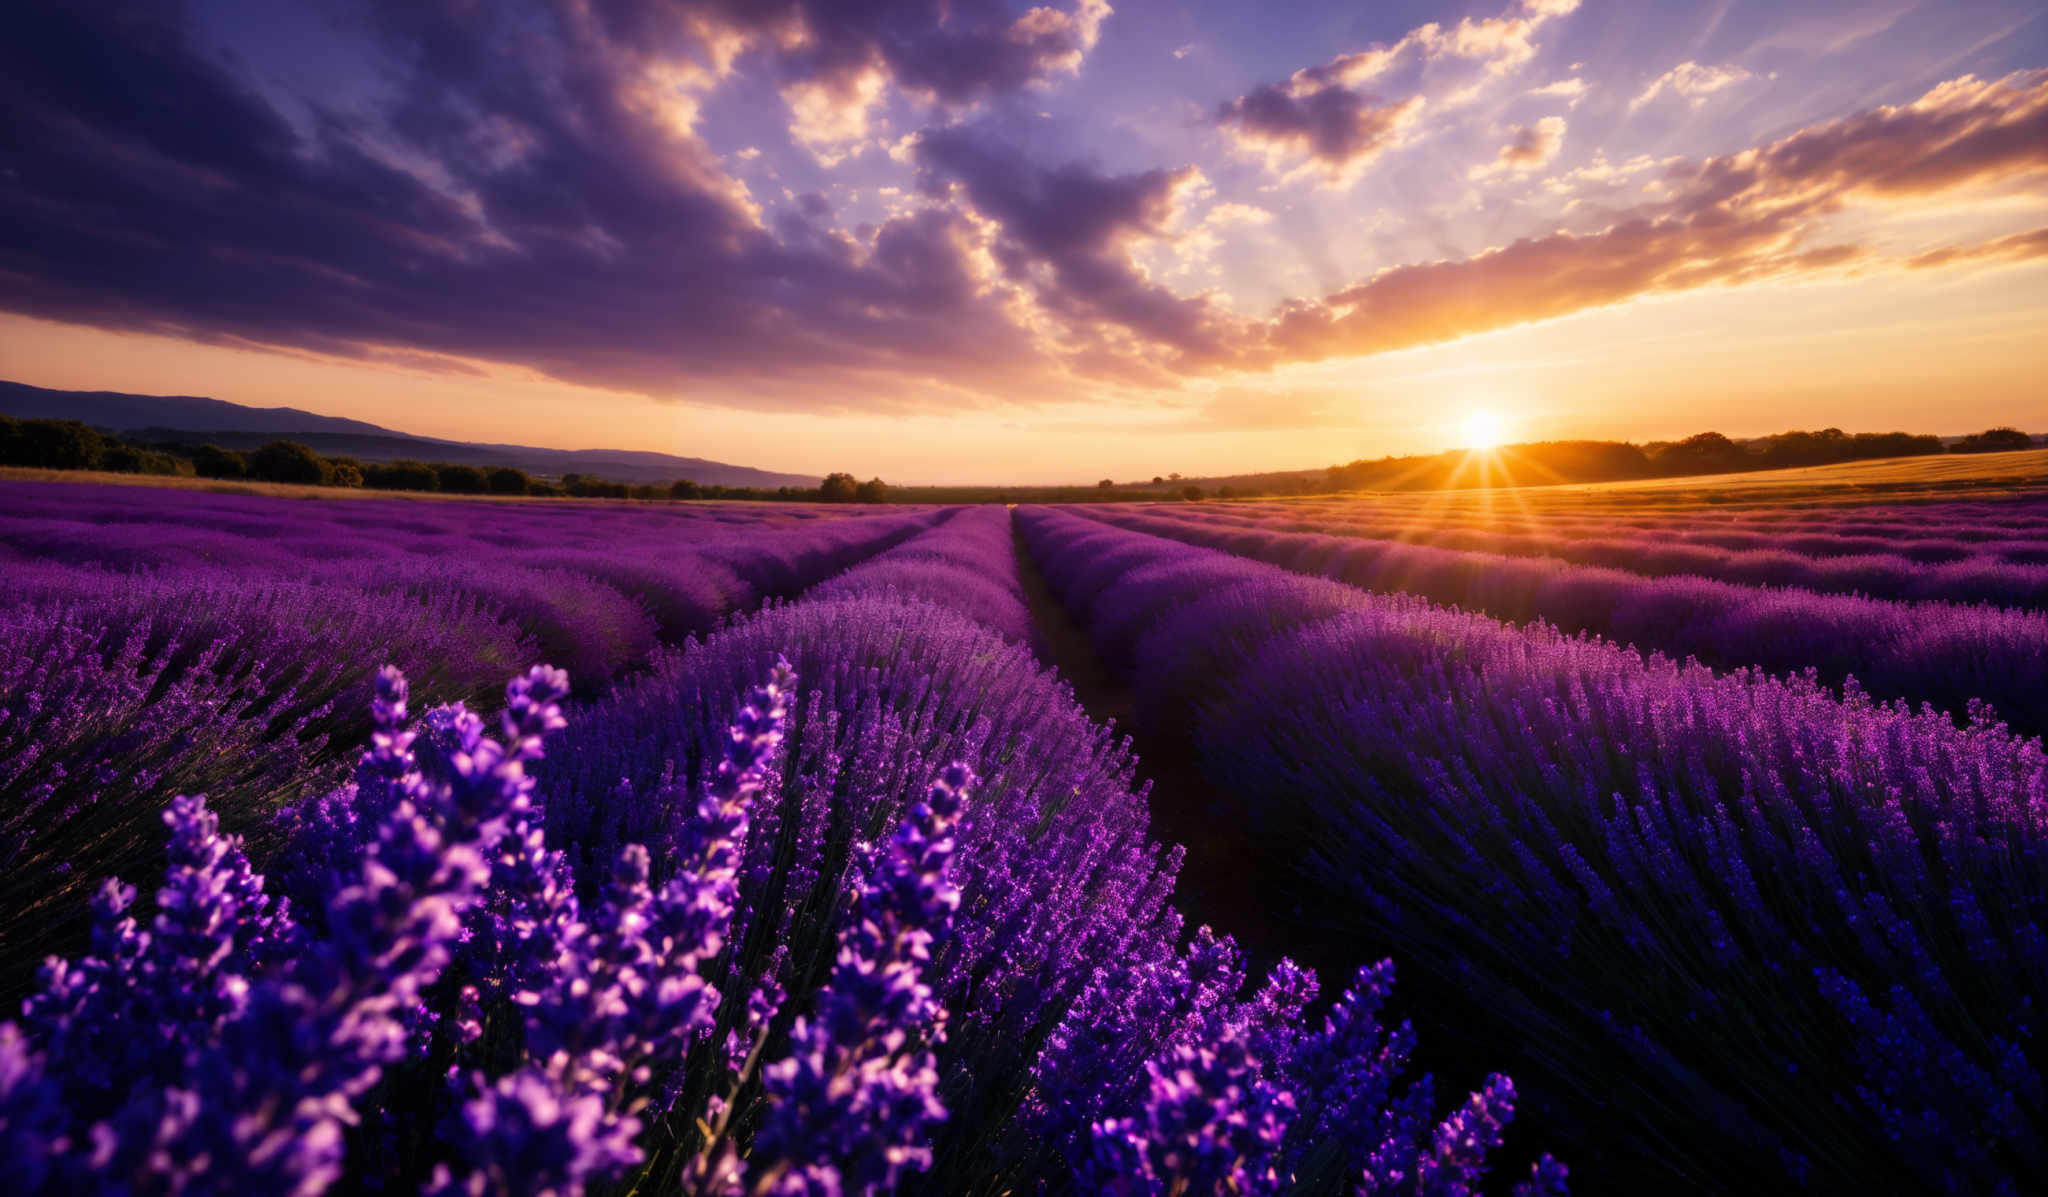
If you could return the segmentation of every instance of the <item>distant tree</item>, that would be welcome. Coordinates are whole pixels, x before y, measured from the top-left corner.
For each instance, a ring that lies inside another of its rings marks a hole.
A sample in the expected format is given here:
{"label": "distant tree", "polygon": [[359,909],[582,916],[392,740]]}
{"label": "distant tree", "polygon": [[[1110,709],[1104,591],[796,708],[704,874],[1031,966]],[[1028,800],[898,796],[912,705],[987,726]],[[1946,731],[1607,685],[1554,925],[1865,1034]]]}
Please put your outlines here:
{"label": "distant tree", "polygon": [[1730,472],[1751,468],[1757,463],[1742,447],[1718,432],[1703,432],[1665,446],[1651,462],[1658,473],[1672,475]]}
{"label": "distant tree", "polygon": [[693,500],[702,497],[703,489],[695,481],[688,479],[680,479],[671,484],[668,492],[670,498],[678,500]]}
{"label": "distant tree", "polygon": [[526,493],[532,496],[541,497],[561,497],[564,492],[554,484],[537,479],[529,482]]}
{"label": "distant tree", "polygon": [[214,478],[238,478],[246,476],[248,468],[247,462],[242,454],[208,443],[193,450],[191,456],[196,474],[201,477]]}
{"label": "distant tree", "polygon": [[1194,485],[1190,485],[1183,488],[1180,492],[1180,497],[1186,501],[1199,501],[1203,499],[1204,493],[1201,487]]}
{"label": "distant tree", "polygon": [[0,442],[0,460],[7,464],[55,469],[90,469],[98,465],[106,447],[106,441],[96,430],[78,421],[36,419],[9,421],[13,426]]}
{"label": "distant tree", "polygon": [[1176,472],[1168,474],[1168,479],[1172,481],[1178,481],[1182,479],[1182,474]]}
{"label": "distant tree", "polygon": [[1097,487],[1104,490],[1111,489],[1115,486],[1114,480],[1108,478],[1104,478],[1097,483]]}
{"label": "distant tree", "polygon": [[859,484],[854,475],[847,473],[832,473],[824,478],[819,489],[819,497],[822,501],[830,503],[856,502]]}
{"label": "distant tree", "polygon": [[873,478],[860,484],[855,488],[854,501],[870,504],[887,502],[888,486],[884,481],[878,478]]}
{"label": "distant tree", "polygon": [[327,470],[321,457],[309,447],[299,442],[279,440],[262,445],[249,457],[249,472],[251,477],[272,482],[317,485],[327,481]]}
{"label": "distant tree", "polygon": [[487,487],[490,493],[500,495],[523,495],[528,493],[532,482],[531,477],[523,470],[507,466],[500,466],[489,471],[487,478]]}
{"label": "distant tree", "polygon": [[1940,438],[1934,435],[1914,435],[1903,432],[1885,433],[1857,433],[1852,438],[1854,456],[1859,459],[1941,454],[1947,451]]}
{"label": "distant tree", "polygon": [[489,483],[486,473],[480,468],[464,464],[443,462],[432,464],[439,490],[446,493],[469,494],[487,493]]}
{"label": "distant tree", "polygon": [[1153,485],[1163,485],[1167,480],[1162,476],[1155,475],[1151,481]]}
{"label": "distant tree", "polygon": [[1964,437],[1950,448],[1952,452],[1965,453],[1978,453],[1999,452],[2031,448],[2033,444],[2032,438],[2014,427],[1998,427]]}
{"label": "distant tree", "polygon": [[191,464],[168,453],[146,447],[118,441],[107,442],[101,456],[100,468],[113,472],[173,476],[194,473]]}
{"label": "distant tree", "polygon": [[331,458],[326,461],[327,485],[344,488],[361,488],[365,483],[365,467],[358,461],[351,458]]}
{"label": "distant tree", "polygon": [[1235,488],[1226,485],[1219,488],[1217,492],[1217,498],[1230,499],[1237,497],[1237,492]]}
{"label": "distant tree", "polygon": [[563,475],[561,488],[573,497],[590,498],[628,498],[628,489],[625,484],[606,480],[595,476],[572,473]]}
{"label": "distant tree", "polygon": [[410,459],[398,459],[393,461],[369,465],[364,471],[366,484],[379,489],[432,492],[438,489],[438,479],[435,470],[426,463]]}
{"label": "distant tree", "polygon": [[666,489],[653,484],[634,484],[629,487],[630,497],[637,500],[659,500],[666,497],[667,493]]}

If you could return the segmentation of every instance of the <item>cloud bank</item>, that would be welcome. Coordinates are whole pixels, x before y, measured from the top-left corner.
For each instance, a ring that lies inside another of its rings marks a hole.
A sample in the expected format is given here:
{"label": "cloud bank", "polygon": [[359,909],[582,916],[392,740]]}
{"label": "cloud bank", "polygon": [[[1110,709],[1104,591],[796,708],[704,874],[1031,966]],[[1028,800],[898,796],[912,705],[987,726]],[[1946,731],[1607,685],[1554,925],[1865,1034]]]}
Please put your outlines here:
{"label": "cloud bank", "polygon": [[[1914,100],[1818,123],[1738,154],[1665,160],[1649,187],[1592,186],[1586,167],[1544,175],[1543,187],[1589,187],[1573,218],[1516,238],[1328,278],[1254,313],[1220,291],[1184,294],[1144,263],[1200,259],[1227,237],[1272,238],[1289,220],[1284,204],[1226,195],[1192,162],[1114,163],[1045,151],[996,111],[1085,71],[1111,14],[1099,0],[1027,8],[989,0],[911,3],[395,0],[351,9],[351,25],[377,61],[376,88],[359,95],[282,94],[274,78],[203,50],[177,7],[26,0],[0,49],[0,309],[56,320],[450,370],[514,366],[578,384],[753,407],[912,409],[1073,397],[1080,384],[1129,391],[1427,344],[1650,295],[1828,271],[2014,262],[2043,254],[2041,232],[1957,243],[1897,262],[1835,225],[1844,210],[2026,180],[2048,169],[2048,72],[1951,79]],[[1293,170],[1350,178],[1478,80],[1502,79],[1534,59],[1537,32],[1575,9],[1575,0],[1524,1],[1498,16],[1417,30],[1198,109],[1208,123]],[[861,167],[899,171],[883,217],[842,218],[852,188],[774,180],[754,145],[718,153],[706,139],[707,108],[738,94],[784,107],[785,151],[848,163],[886,110],[924,123]],[[1510,132],[1479,168],[1501,174],[1568,168],[1585,140],[1585,110],[1573,110],[1570,147],[1562,116],[1471,125]],[[1688,62],[1651,87],[1690,100],[1730,85]],[[1435,68],[1451,73],[1391,101],[1369,90]],[[1583,91],[1535,88],[1554,105]],[[1462,188],[1469,157],[1445,172]]]}

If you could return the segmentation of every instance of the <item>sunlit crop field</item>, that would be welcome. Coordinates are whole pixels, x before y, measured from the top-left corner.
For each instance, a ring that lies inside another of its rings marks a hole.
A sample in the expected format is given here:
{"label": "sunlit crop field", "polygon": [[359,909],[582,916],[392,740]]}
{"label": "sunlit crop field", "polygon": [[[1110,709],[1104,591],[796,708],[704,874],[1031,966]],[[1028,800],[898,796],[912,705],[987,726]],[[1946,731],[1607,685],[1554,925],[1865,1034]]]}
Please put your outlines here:
{"label": "sunlit crop field", "polygon": [[1668,1192],[2027,1192],[2047,1170],[2048,982],[2048,453],[1670,480],[1666,483],[1208,503],[931,507],[357,500],[0,478],[0,1025],[0,1156],[26,1191],[847,1192],[1564,1192]]}

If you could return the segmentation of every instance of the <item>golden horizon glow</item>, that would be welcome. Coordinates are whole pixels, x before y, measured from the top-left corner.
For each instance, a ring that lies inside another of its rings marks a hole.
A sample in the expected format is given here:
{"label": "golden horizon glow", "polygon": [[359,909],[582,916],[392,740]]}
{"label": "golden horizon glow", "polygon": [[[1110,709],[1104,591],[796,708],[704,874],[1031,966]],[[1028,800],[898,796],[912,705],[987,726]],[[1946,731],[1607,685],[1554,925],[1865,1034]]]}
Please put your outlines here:
{"label": "golden horizon glow", "polygon": [[[2041,330],[2048,314],[2048,260],[1996,268],[1723,288],[1649,298],[1432,345],[1345,361],[1291,366],[1263,379],[1231,380],[1245,390],[1232,405],[1218,399],[1228,391],[1198,390],[1178,409],[1134,399],[954,408],[943,419],[803,410],[755,415],[733,408],[584,388],[513,368],[478,376],[187,340],[0,314],[0,378],[59,389],[205,395],[255,406],[290,406],[368,421],[415,435],[569,448],[643,448],[817,476],[843,469],[904,484],[1022,484],[1310,469],[1362,458],[1438,453],[1455,447],[1462,413],[1496,405],[1512,416],[1511,440],[1664,440],[1712,429],[1737,438],[1806,428],[1963,434],[2006,423],[2040,431]],[[760,440],[762,418],[776,421],[772,447]]]}

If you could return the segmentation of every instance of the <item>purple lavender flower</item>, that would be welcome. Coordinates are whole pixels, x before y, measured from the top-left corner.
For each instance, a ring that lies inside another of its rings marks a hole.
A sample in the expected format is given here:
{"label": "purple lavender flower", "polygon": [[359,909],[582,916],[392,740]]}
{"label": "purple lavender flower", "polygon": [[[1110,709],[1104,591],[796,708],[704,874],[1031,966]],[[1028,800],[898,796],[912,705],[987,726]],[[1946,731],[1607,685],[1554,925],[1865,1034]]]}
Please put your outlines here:
{"label": "purple lavender flower", "polygon": [[861,890],[840,939],[839,959],[810,1016],[797,1019],[788,1056],[765,1071],[770,1106],[747,1164],[757,1192],[780,1194],[877,1193],[892,1191],[908,1174],[928,1168],[932,1158],[924,1137],[947,1115],[936,1094],[938,1079],[930,1046],[943,1041],[945,1014],[923,977],[935,941],[946,935],[961,895],[949,875],[954,829],[975,779],[963,765],[946,768],[923,801],[906,814]]}

